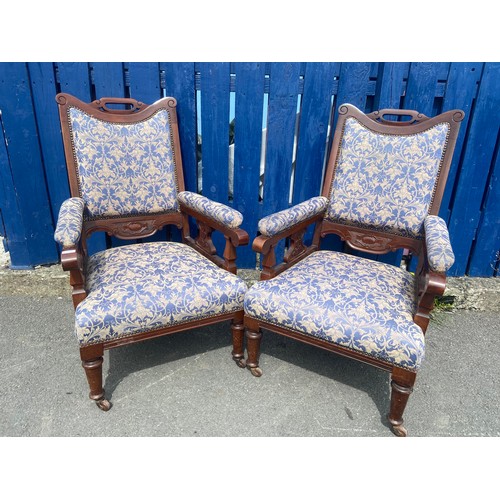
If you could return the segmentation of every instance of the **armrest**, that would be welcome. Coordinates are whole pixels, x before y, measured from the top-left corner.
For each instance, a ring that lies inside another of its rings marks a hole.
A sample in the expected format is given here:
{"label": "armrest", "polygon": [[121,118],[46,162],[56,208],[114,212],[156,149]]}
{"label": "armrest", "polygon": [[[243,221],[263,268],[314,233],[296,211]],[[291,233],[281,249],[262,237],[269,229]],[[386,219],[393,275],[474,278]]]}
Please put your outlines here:
{"label": "armrest", "polygon": [[237,229],[243,221],[243,215],[239,212],[221,203],[215,202],[201,195],[187,191],[183,191],[178,194],[178,199],[182,208],[188,208],[195,212],[231,229]]}
{"label": "armrest", "polygon": [[[236,247],[248,244],[249,237],[245,230],[238,228],[244,219],[241,213],[227,206],[192,192],[185,191],[178,193],[178,200],[180,204],[181,210],[186,218],[186,223],[183,230],[183,240],[221,267],[236,274]],[[219,257],[212,241],[211,236],[213,229],[222,232],[226,240],[223,258]],[[189,234],[189,227],[187,223],[187,215],[190,215],[196,219],[199,231],[197,238],[192,238]]]}
{"label": "armrest", "polygon": [[85,204],[82,198],[74,197],[65,200],[61,206],[58,218],[57,226],[54,235],[54,239],[63,246],[61,257],[61,263],[64,271],[70,271],[70,284],[72,287],[72,298],[75,309],[80,302],[84,300],[86,296],[85,286],[84,263],[84,257],[81,248],[80,241],[82,233],[84,208]]}
{"label": "armrest", "polygon": [[[319,196],[298,204],[290,208],[263,218],[259,223],[258,228],[261,234],[254,239],[252,247],[254,251],[262,254],[262,270],[260,279],[270,279],[298,262],[319,248],[319,244],[314,237],[312,244],[306,247],[303,241],[304,234],[309,226],[322,220],[329,202],[327,198]],[[276,264],[275,248],[280,239],[290,237],[289,246],[284,256],[282,263]]]}
{"label": "armrest", "polygon": [[54,239],[64,247],[76,246],[80,239],[82,232],[83,220],[84,202],[82,198],[73,197],[64,201],[60,209],[56,229],[54,235]]}
{"label": "armrest", "polygon": [[426,217],[424,221],[425,239],[426,251],[427,259],[430,270],[441,273],[445,273],[453,265],[455,258],[450,242],[448,229],[444,220],[437,216],[430,215]]}
{"label": "armrest", "polygon": [[289,208],[263,218],[259,222],[258,229],[261,234],[268,237],[272,237],[295,226],[300,223],[319,214],[324,213],[328,205],[329,201],[327,197],[317,196]]}

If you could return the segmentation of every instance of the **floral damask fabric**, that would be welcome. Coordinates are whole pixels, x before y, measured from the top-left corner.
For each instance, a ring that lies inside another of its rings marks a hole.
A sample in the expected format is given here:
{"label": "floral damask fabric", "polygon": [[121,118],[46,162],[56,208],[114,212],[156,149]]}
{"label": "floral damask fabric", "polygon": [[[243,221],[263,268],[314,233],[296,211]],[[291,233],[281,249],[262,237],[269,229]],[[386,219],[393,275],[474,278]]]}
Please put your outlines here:
{"label": "floral damask fabric", "polygon": [[370,131],[354,118],[348,117],[346,121],[331,191],[331,201],[325,217],[331,221],[379,230],[410,237],[423,237],[423,221],[427,215],[449,132],[449,123],[440,123],[425,131],[407,136],[383,134]]}
{"label": "floral damask fabric", "polygon": [[245,297],[245,314],[258,319],[342,346],[411,370],[416,370],[420,366],[424,353],[424,336],[422,330],[412,321],[415,305],[415,288],[414,277],[408,272],[387,264],[331,251],[317,251],[274,278],[259,282],[251,287]]}
{"label": "floral damask fabric", "polygon": [[261,234],[270,237],[275,235],[282,231],[307,219],[325,211],[329,202],[328,198],[318,196],[305,201],[292,207],[270,215],[260,220],[258,225],[258,229]]}
{"label": "floral damask fabric", "polygon": [[81,196],[86,204],[86,217],[129,215],[148,213],[158,213],[178,210],[175,168],[170,133],[168,111],[160,110],[149,118],[139,123],[129,124],[112,123],[95,118],[77,108],[71,107],[69,111],[73,144],[78,173]]}
{"label": "floral damask fabric", "polygon": [[247,288],[243,281],[235,275],[220,268],[187,245],[173,242],[153,242],[112,248],[90,256],[87,266],[87,297],[75,310],[76,335],[81,345],[96,343],[209,317],[242,310],[244,294]]}
{"label": "floral damask fabric", "polygon": [[56,242],[60,243],[63,247],[75,245],[80,239],[82,230],[84,206],[84,201],[80,198],[74,197],[66,200],[62,203],[59,213],[56,229],[54,234],[54,238]]}
{"label": "floral damask fabric", "polygon": [[424,222],[425,232],[425,237],[427,252],[427,256],[430,268],[434,271],[443,273],[450,269],[454,262],[455,258],[450,242],[448,229],[445,221],[441,218],[437,216],[427,216]]}
{"label": "floral damask fabric", "polygon": [[183,191],[178,194],[178,198],[180,202],[202,214],[230,228],[238,228],[243,221],[243,216],[240,212],[220,203],[211,200],[201,195],[187,191]]}

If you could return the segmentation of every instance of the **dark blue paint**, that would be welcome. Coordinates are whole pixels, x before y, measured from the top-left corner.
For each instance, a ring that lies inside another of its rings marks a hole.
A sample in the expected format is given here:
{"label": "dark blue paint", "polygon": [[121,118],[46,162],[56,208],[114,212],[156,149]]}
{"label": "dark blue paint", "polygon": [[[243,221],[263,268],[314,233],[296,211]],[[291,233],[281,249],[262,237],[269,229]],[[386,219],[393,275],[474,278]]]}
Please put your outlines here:
{"label": "dark blue paint", "polygon": [[471,123],[468,138],[463,157],[462,168],[459,174],[449,225],[450,237],[456,258],[455,263],[448,273],[454,276],[460,276],[466,273],[471,249],[481,217],[481,205],[487,186],[487,182],[492,162],[500,124],[500,92],[498,92],[498,81],[500,70],[500,63],[486,63],[484,69]]}
{"label": "dark blue paint", "polygon": [[[51,213],[39,142],[27,65],[23,63],[2,63],[0,67],[0,106],[8,151],[10,166],[10,176],[17,200],[17,212],[14,216],[13,224],[17,224],[19,232],[15,242],[24,246],[21,259],[8,243],[12,253],[12,267],[29,267],[46,263],[55,263],[59,259],[55,242],[53,238],[54,224]],[[3,164],[2,170],[8,170],[8,166]],[[2,177],[9,177],[8,171]]]}
{"label": "dark blue paint", "polygon": [[[448,222],[457,260],[450,275],[492,276],[497,266],[499,214],[498,165],[498,123],[500,67],[498,63],[260,63],[69,63],[0,63],[0,107],[9,145],[0,136],[0,233],[5,232],[14,267],[26,267],[58,260],[57,248],[52,239],[55,220],[61,203],[69,194],[55,95],[60,90],[70,93],[87,102],[101,96],[130,96],[150,104],[166,94],[177,98],[183,165],[186,189],[197,192],[196,125],[195,85],[202,91],[203,173],[204,195],[233,206],[245,215],[243,226],[254,238],[260,217],[288,207],[298,92],[303,93],[299,129],[292,203],[297,203],[317,194],[320,190],[322,165],[332,92],[335,96],[335,121],[340,103],[349,102],[366,111],[403,106],[431,115],[454,108],[463,109],[466,113],[459,136],[440,213]],[[228,199],[229,94],[231,86],[236,95],[234,200]],[[264,90],[269,91],[267,152],[263,202],[259,202],[258,193]],[[239,253],[238,266],[254,267],[256,258],[249,246]],[[89,240],[91,252],[105,248],[104,234],[97,234]],[[328,237],[322,248],[341,248],[341,243],[329,244]],[[164,74],[165,89],[161,89],[160,72]],[[377,259],[387,261],[398,257],[382,256]]]}
{"label": "dark blue paint", "polygon": [[[235,126],[234,179],[234,208],[244,214],[244,221],[242,227],[249,233],[251,242],[257,235],[257,226],[260,214],[260,206],[258,196],[261,157],[264,86],[265,74],[265,63],[235,63],[234,70],[236,75],[235,88],[235,109],[236,113]],[[238,250],[238,258],[237,263],[239,267],[254,268],[256,264],[256,255],[249,245]]]}

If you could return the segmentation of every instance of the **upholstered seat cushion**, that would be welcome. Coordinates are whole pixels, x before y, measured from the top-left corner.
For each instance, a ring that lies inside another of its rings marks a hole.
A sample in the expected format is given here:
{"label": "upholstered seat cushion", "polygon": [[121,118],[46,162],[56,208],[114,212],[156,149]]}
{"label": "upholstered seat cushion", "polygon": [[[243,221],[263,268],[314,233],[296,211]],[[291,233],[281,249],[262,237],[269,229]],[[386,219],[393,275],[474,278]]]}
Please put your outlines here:
{"label": "upholstered seat cushion", "polygon": [[422,331],[412,320],[414,312],[414,278],[410,273],[390,265],[346,254],[329,251],[317,251],[273,279],[259,282],[250,288],[245,297],[245,315],[327,341],[414,371],[420,366],[424,352],[424,337]]}
{"label": "upholstered seat cushion", "polygon": [[76,335],[81,345],[95,343],[118,338],[243,309],[243,298],[247,288],[243,281],[235,275],[220,268],[187,245],[174,242],[152,242],[113,248],[94,254],[89,259],[87,267],[87,281],[88,297],[76,307]]}

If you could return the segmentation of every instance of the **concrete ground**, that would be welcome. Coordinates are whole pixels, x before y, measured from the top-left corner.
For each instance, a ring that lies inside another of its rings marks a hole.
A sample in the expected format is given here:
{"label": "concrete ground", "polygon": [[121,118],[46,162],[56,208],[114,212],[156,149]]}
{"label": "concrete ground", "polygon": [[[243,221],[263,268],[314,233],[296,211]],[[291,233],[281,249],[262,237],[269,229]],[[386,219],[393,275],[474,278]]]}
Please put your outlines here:
{"label": "concrete ground", "polygon": [[[106,394],[114,405],[110,412],[103,413],[88,398],[88,389],[73,331],[73,313],[67,276],[57,267],[22,272],[3,269],[0,274],[0,436],[393,436],[385,421],[390,395],[388,374],[364,364],[264,331],[261,360],[264,376],[255,379],[249,371],[238,368],[232,360],[228,325],[209,326],[105,352],[104,372]],[[500,436],[500,340],[498,311],[436,310],[428,331],[426,357],[404,414],[410,436]]]}

